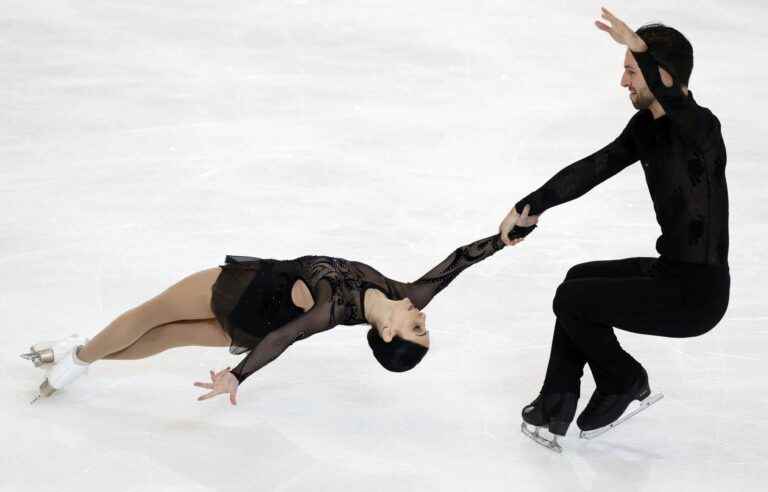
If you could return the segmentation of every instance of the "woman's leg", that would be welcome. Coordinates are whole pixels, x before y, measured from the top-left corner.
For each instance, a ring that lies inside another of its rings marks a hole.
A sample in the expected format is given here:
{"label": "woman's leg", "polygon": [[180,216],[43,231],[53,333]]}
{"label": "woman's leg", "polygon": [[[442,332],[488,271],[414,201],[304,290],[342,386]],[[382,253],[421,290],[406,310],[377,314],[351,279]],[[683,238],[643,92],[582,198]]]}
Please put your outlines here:
{"label": "woman's leg", "polygon": [[196,346],[217,347],[230,346],[231,338],[226,334],[216,319],[206,319],[204,320],[188,320],[174,322],[152,328],[131,345],[117,352],[108,355],[103,359],[122,360],[131,360],[140,359],[152,356],[171,348],[186,346]]}
{"label": "woman's leg", "polygon": [[197,272],[184,278],[155,297],[120,315],[78,351],[78,358],[85,362],[91,363],[128,347],[153,328],[173,322],[184,320],[199,320],[215,318],[211,308],[211,289],[222,269],[217,267]]}

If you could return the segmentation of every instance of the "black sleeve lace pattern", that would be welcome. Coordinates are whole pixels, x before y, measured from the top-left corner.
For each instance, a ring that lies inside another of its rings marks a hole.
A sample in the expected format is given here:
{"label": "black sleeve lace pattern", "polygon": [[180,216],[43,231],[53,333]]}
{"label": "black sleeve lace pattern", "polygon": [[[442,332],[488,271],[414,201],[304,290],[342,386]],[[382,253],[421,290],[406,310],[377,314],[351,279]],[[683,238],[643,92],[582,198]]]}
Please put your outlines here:
{"label": "black sleeve lace pattern", "polygon": [[469,267],[491,256],[505,247],[498,233],[458,248],[437,265],[417,280],[404,286],[404,293],[418,309],[424,308],[440,292],[444,289],[462,272]]}
{"label": "black sleeve lace pattern", "polygon": [[529,215],[538,215],[547,209],[575,199],[583,195],[596,186],[619,172],[638,160],[639,156],[635,143],[632,137],[632,131],[640,113],[637,113],[617,138],[608,145],[594,153],[566,167],[560,171],[538,189],[516,203],[515,208],[521,214],[526,204],[530,205]]}
{"label": "black sleeve lace pattern", "polygon": [[324,281],[319,287],[317,298],[314,305],[310,310],[270,333],[255,347],[249,353],[231,372],[236,378],[240,384],[249,376],[276,358],[296,341],[331,328],[335,325],[331,322],[332,308],[332,294],[330,284]]}

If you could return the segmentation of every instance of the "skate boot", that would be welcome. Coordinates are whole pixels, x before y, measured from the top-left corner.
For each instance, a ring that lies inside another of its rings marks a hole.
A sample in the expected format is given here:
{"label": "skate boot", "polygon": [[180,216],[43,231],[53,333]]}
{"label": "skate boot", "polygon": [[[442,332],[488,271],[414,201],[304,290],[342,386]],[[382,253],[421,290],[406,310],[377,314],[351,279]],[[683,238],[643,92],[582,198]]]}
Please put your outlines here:
{"label": "skate boot", "polygon": [[40,386],[38,395],[31,403],[35,402],[41,397],[48,397],[72,382],[79,377],[86,373],[90,364],[82,361],[78,358],[76,354],[78,346],[64,354],[52,366],[48,372],[47,377]]}
{"label": "skate boot", "polygon": [[[553,393],[551,394],[541,394],[530,404],[523,408],[521,430],[524,434],[539,444],[553,451],[560,453],[562,449],[557,440],[558,436],[564,436],[575,414],[578,399],[578,395],[574,393]],[[546,435],[540,434],[540,430],[546,430],[553,436],[549,440]]]}
{"label": "skate boot", "polygon": [[[622,393],[608,394],[595,390],[588,404],[577,419],[577,425],[581,429],[580,438],[590,439],[610,430],[657,402],[664,396],[660,393],[651,396],[647,372],[641,366],[640,373],[633,383]],[[636,400],[641,402],[639,406],[622,417],[622,415],[630,404]]]}
{"label": "skate boot", "polygon": [[21,355],[22,358],[32,361],[35,367],[50,368],[50,365],[56,362],[57,356],[64,354],[76,346],[86,344],[89,339],[76,334],[71,334],[68,337],[56,340],[44,341],[36,343],[30,347],[30,352]]}

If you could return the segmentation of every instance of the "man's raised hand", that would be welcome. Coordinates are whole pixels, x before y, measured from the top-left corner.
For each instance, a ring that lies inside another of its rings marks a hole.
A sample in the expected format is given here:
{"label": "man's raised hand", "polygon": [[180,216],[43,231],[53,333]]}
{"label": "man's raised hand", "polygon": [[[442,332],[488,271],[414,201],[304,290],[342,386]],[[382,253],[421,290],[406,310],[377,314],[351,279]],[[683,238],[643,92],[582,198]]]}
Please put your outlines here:
{"label": "man's raised hand", "polygon": [[611,25],[598,21],[594,21],[597,28],[608,33],[618,43],[626,46],[631,50],[637,52],[645,51],[648,47],[641,38],[625,23],[605,8],[601,6],[601,17],[609,22]]}

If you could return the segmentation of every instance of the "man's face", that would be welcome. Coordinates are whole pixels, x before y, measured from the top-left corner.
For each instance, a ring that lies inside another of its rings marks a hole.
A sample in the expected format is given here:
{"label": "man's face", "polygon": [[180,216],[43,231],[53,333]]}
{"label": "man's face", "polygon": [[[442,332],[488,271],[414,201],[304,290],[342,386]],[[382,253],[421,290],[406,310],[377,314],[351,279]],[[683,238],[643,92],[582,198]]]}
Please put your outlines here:
{"label": "man's face", "polygon": [[646,109],[655,101],[655,98],[648,88],[642,73],[630,51],[627,49],[624,62],[624,71],[621,80],[621,86],[628,88],[630,95],[630,99],[634,107],[639,110]]}

